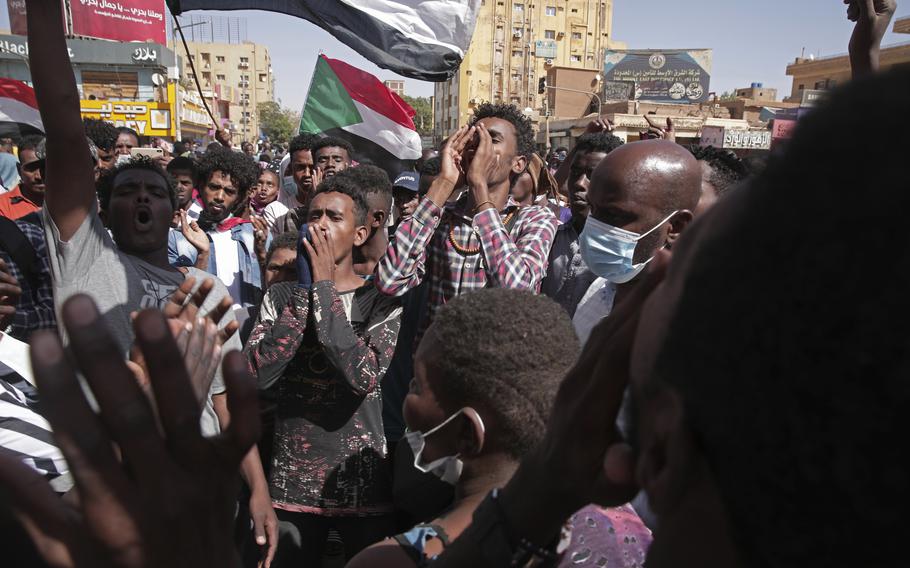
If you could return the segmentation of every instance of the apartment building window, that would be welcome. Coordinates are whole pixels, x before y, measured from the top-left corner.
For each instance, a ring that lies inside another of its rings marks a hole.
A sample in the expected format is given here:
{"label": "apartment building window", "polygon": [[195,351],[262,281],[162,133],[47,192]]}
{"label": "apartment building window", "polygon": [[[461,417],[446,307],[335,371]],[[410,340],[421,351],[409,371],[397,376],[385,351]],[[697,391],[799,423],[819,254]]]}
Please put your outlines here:
{"label": "apartment building window", "polygon": [[583,37],[581,32],[572,32],[572,36],[571,36],[573,40],[581,40],[582,38]]}
{"label": "apartment building window", "polygon": [[512,29],[513,36],[521,36],[522,34],[522,27],[520,26],[514,26]]}
{"label": "apartment building window", "polygon": [[578,55],[571,55],[570,58],[570,62],[579,62],[581,61],[581,57]]}
{"label": "apartment building window", "polygon": [[545,9],[545,15],[548,16],[556,16],[556,14],[557,10],[555,6],[546,6]]}
{"label": "apartment building window", "polygon": [[266,73],[260,73],[259,76],[259,82],[263,83],[267,82],[268,76]]}
{"label": "apartment building window", "polygon": [[225,62],[225,56],[216,56],[216,62],[220,62],[221,63]]}
{"label": "apartment building window", "polygon": [[556,39],[556,34],[555,30],[545,30],[544,35],[545,39]]}
{"label": "apartment building window", "polygon": [[524,12],[524,4],[522,3],[514,3],[513,5],[513,9],[515,12],[522,13]]}
{"label": "apartment building window", "polygon": [[243,63],[247,63],[249,62],[249,58],[247,57],[240,57],[240,62]]}
{"label": "apartment building window", "polygon": [[226,76],[223,74],[217,74],[216,76],[216,80],[220,81],[224,81],[226,80]]}
{"label": "apartment building window", "polygon": [[522,54],[521,50],[513,50],[512,53],[512,57],[515,58],[519,58],[523,55]]}

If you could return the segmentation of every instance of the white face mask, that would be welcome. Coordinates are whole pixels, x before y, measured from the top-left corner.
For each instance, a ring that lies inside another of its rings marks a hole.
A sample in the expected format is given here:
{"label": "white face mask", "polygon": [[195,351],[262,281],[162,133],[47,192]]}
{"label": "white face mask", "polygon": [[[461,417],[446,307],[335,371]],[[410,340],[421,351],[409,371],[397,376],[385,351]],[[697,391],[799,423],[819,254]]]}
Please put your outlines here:
{"label": "white face mask", "polygon": [[474,409],[466,407],[461,409],[430,430],[424,433],[417,431],[409,431],[405,433],[405,437],[414,455],[414,467],[425,474],[431,472],[443,481],[452,485],[456,484],[461,475],[463,468],[463,463],[459,458],[460,454],[442,457],[428,464],[421,463],[422,452],[425,448],[425,439],[445,426],[461,414],[471,413],[480,427],[481,435],[485,432],[484,424],[480,416]]}

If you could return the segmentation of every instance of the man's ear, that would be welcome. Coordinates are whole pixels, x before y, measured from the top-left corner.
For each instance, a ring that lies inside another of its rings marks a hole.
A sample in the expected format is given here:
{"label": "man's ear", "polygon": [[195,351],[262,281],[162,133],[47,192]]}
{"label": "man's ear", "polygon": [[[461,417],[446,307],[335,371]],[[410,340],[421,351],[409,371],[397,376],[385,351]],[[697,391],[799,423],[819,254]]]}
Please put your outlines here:
{"label": "man's ear", "polygon": [[641,402],[641,416],[648,419],[639,427],[638,453],[636,476],[639,486],[647,493],[651,507],[659,516],[674,509],[685,496],[691,484],[694,470],[693,466],[698,460],[698,450],[690,429],[685,422],[683,402],[678,392],[670,387],[660,387]]}
{"label": "man's ear", "polygon": [[688,210],[680,210],[669,220],[669,228],[667,238],[667,242],[672,248],[672,245],[679,237],[684,229],[693,221],[694,217],[693,213]]}
{"label": "man's ear", "polygon": [[458,423],[457,430],[457,451],[459,455],[468,456],[475,456],[481,453],[485,440],[485,429],[483,423],[478,414],[473,408],[466,408],[462,414],[456,419]]}
{"label": "man's ear", "polygon": [[386,223],[388,216],[388,212],[378,209],[373,212],[371,222],[371,228],[375,230],[376,229],[384,227]]}
{"label": "man's ear", "polygon": [[511,171],[513,175],[519,175],[523,173],[526,169],[528,164],[528,159],[524,156],[517,156],[513,159]]}
{"label": "man's ear", "polygon": [[367,240],[371,234],[370,230],[367,226],[363,225],[355,228],[354,242],[354,246],[357,247],[362,246]]}

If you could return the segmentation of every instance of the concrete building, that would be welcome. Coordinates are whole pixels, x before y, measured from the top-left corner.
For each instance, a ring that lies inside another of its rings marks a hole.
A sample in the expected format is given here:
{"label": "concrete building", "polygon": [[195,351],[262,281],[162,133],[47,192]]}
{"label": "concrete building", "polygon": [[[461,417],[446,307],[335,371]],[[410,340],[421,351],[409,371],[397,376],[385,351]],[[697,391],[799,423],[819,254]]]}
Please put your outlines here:
{"label": "concrete building", "polygon": [[894,32],[897,33],[910,34],[910,17],[907,17],[896,20],[894,27]]}
{"label": "concrete building", "polygon": [[[67,39],[66,41],[80,98],[82,116],[105,120],[119,126],[126,126],[134,129],[142,136],[172,139],[177,133],[177,90],[178,66],[176,54],[163,44],[142,42],[117,42],[89,39]],[[29,46],[27,36],[2,34],[0,38],[0,76],[33,84],[28,64]]]}
{"label": "concrete building", "polygon": [[[851,69],[848,55],[845,54],[822,58],[810,58],[799,57],[792,63],[787,66],[787,75],[794,77],[790,96],[784,101],[793,102],[798,102],[802,100],[802,92],[806,90],[824,90],[831,89],[851,79]],[[910,65],[910,43],[904,43],[881,48],[880,63],[882,71],[893,67]],[[895,28],[897,32],[899,24],[907,19],[897,21]]]}
{"label": "concrete building", "polygon": [[733,100],[721,100],[715,101],[718,105],[728,110],[731,118],[744,120],[752,126],[765,126],[778,110],[800,107],[800,102],[783,102],[777,100],[777,89],[764,87],[762,83],[754,83],[748,88],[735,89]]}
{"label": "concrete building", "polygon": [[402,80],[387,80],[382,82],[388,89],[395,93],[399,96],[404,96],[405,92],[405,82]]}
{"label": "concrete building", "polygon": [[[206,43],[188,42],[189,51],[204,94],[217,102],[222,123],[234,133],[234,142],[255,141],[259,135],[258,104],[274,100],[274,79],[268,47],[250,42],[234,43]],[[183,75],[192,81],[193,73],[188,58],[183,57]]]}
{"label": "concrete building", "polygon": [[604,50],[608,48],[625,48],[624,44],[612,41],[613,1],[609,0],[487,0],[481,7],[471,45],[457,74],[448,81],[436,84],[434,95],[434,135],[438,141],[465,123],[477,105],[485,101],[512,103],[522,108],[529,108],[537,115],[543,106],[543,95],[537,95],[538,79],[546,76],[548,69],[558,66],[568,68],[601,69]]}

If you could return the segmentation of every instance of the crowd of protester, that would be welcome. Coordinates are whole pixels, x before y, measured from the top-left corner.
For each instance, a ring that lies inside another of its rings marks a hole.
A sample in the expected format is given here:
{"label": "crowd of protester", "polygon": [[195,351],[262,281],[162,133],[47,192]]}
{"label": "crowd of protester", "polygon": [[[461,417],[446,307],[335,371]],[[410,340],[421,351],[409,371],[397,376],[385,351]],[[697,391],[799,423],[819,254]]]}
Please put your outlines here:
{"label": "crowd of protester", "polygon": [[283,149],[266,141],[236,145],[224,130],[210,146],[142,139],[135,131],[81,117],[57,1],[28,0],[30,67],[46,134],[2,143],[4,193],[0,198],[0,514],[4,566],[623,566],[888,566],[902,564],[903,506],[910,495],[903,439],[908,389],[905,320],[910,272],[898,244],[907,203],[907,139],[846,137],[857,123],[910,116],[910,72],[877,73],[879,44],[896,7],[893,0],[846,2],[856,26],[849,50],[856,79],[802,121],[793,139],[758,167],[718,148],[677,145],[671,120],[624,144],[608,120],[594,119],[573,146],[538,156],[530,121],[513,105],[485,103],[437,149],[426,149],[411,171],[392,172],[353,160],[357,151],[344,139],[300,134]]}

